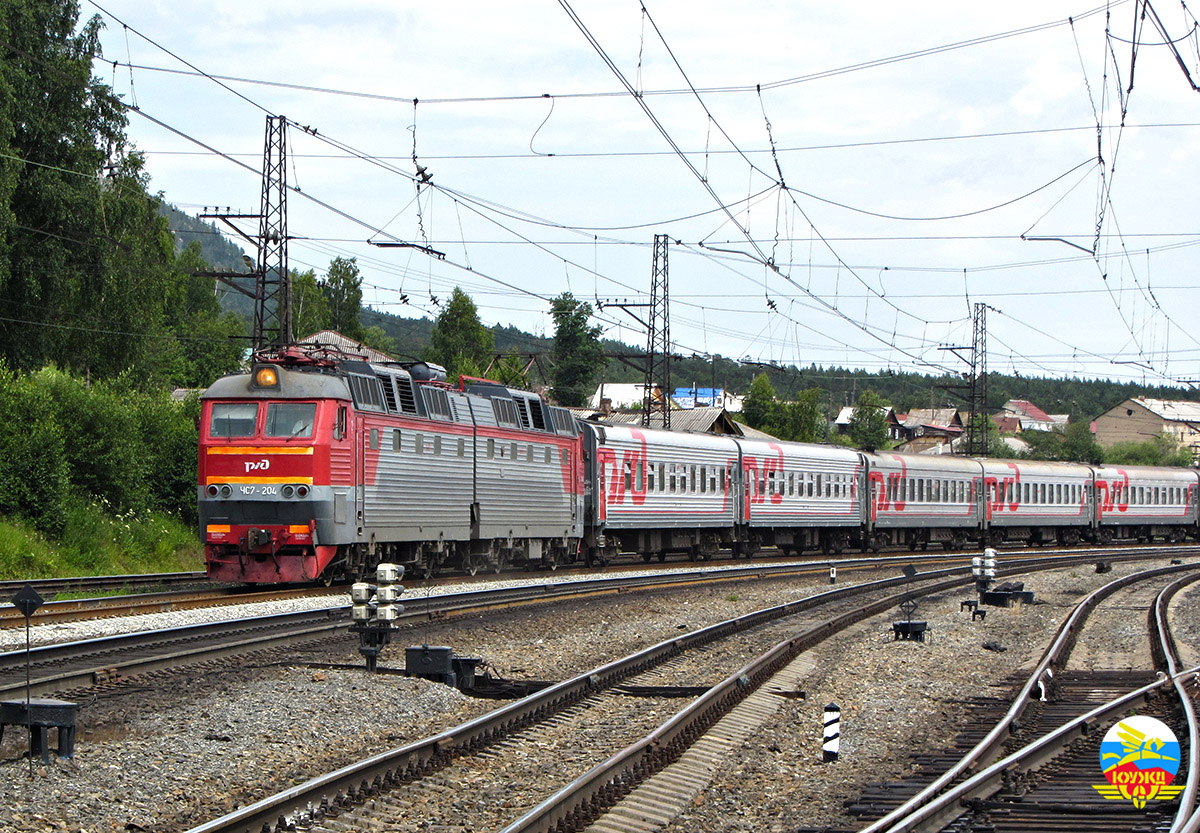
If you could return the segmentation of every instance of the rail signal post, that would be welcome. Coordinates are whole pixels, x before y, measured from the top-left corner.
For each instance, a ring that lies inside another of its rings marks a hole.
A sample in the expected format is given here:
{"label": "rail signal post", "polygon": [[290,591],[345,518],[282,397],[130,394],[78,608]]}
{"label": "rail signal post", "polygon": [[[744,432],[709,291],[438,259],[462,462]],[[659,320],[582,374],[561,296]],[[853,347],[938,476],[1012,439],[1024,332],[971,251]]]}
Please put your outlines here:
{"label": "rail signal post", "polygon": [[405,588],[398,583],[404,573],[404,566],[382,562],[376,569],[376,585],[358,582],[351,586],[352,607],[351,614],[353,622],[350,629],[360,634],[360,653],[365,657],[368,673],[376,673],[379,653],[390,643],[396,619],[405,608],[396,601]]}
{"label": "rail signal post", "polygon": [[25,618],[26,630],[26,691],[25,706],[26,726],[30,736],[29,769],[30,777],[33,778],[32,719],[32,713],[30,709],[31,695],[31,617],[44,602],[44,598],[38,593],[32,584],[26,584],[11,600],[12,604],[19,609]]}
{"label": "rail signal post", "polygon": [[50,729],[58,729],[58,755],[65,758],[73,757],[77,704],[72,702],[31,697],[30,661],[31,653],[31,617],[45,601],[31,584],[26,584],[10,601],[19,609],[26,619],[26,695],[24,699],[0,701],[0,735],[5,725],[23,725],[29,733],[29,777],[33,778],[33,760],[35,755],[40,755],[45,763],[49,762],[48,734]]}

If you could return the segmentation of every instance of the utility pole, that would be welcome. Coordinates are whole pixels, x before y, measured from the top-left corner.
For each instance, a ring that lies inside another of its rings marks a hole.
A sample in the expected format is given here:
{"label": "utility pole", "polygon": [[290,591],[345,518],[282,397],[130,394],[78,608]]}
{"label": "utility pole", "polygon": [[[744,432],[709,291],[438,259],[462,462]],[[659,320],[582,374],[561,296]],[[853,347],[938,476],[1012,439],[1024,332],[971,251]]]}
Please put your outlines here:
{"label": "utility pole", "polygon": [[[938,348],[953,353],[969,365],[969,372],[965,375],[966,385],[938,385],[967,403],[968,411],[966,453],[973,456],[988,456],[987,405],[986,328],[986,312],[988,305],[976,302],[973,306],[973,342],[971,347],[961,346],[950,346]],[[969,350],[969,358],[962,353]]]}
{"label": "utility pole", "polygon": [[[220,219],[257,248],[256,262],[244,256],[249,272],[223,272],[203,271],[196,274],[215,278],[254,300],[254,314],[251,341],[254,350],[290,343],[293,339],[291,301],[292,286],[288,269],[286,206],[286,118],[282,116],[267,116],[264,148],[262,189],[260,213],[256,215],[213,211],[200,214],[202,218]],[[231,221],[259,219],[258,237],[251,237]],[[247,281],[238,282],[237,278],[253,278],[254,290],[247,289]]]}
{"label": "utility pole", "polygon": [[[648,334],[643,416],[643,426],[653,425],[652,415],[657,412],[662,414],[662,428],[670,430],[670,407],[672,390],[670,379],[669,299],[668,290],[668,236],[655,234],[654,239],[650,310],[648,325]],[[661,381],[661,395],[657,401],[653,395],[654,380],[657,376]]]}
{"label": "utility pole", "polygon": [[[647,347],[644,366],[644,391],[642,425],[652,426],[651,415],[656,412],[662,414],[660,427],[670,430],[670,404],[672,390],[670,384],[670,359],[668,276],[668,235],[655,235],[654,240],[650,303],[633,303],[613,300],[603,301],[597,298],[597,307],[602,310],[605,306],[621,308],[647,330]],[[648,307],[650,312],[645,321],[631,310]],[[661,397],[656,401],[653,394],[656,377],[660,380]],[[615,356],[630,365],[629,357]]]}
{"label": "utility pole", "polygon": [[271,344],[280,345],[293,341],[291,306],[291,283],[288,271],[286,205],[286,118],[282,116],[268,116],[264,144],[263,173],[258,250],[255,315],[253,337],[255,350]]}

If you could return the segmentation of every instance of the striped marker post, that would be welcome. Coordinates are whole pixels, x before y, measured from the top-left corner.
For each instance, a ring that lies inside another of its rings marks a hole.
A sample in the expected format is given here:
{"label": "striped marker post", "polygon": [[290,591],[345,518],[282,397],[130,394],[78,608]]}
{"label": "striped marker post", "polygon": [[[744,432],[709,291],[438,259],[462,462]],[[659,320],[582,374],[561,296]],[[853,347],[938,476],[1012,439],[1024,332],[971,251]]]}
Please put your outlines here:
{"label": "striped marker post", "polygon": [[823,752],[823,762],[834,762],[838,761],[840,742],[840,707],[833,702],[824,707]]}

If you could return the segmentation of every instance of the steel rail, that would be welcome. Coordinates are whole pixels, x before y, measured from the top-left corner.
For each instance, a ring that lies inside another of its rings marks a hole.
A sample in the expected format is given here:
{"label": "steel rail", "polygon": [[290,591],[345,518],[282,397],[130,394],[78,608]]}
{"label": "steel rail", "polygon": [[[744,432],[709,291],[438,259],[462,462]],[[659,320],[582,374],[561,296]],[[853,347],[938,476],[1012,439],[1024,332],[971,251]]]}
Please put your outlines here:
{"label": "steel rail", "polygon": [[[580,829],[592,821],[599,810],[612,805],[639,783],[675,760],[727,712],[770,679],[800,654],[852,624],[888,610],[910,594],[906,593],[890,596],[825,621],[778,644],[731,674],[647,736],[596,766],[503,829],[500,833],[544,833],[564,829]],[[965,579],[950,579],[920,588],[921,595],[936,593],[962,584]]]}
{"label": "steel rail", "polygon": [[[573,703],[642,669],[649,663],[674,656],[697,640],[715,638],[733,628],[750,626],[852,593],[862,593],[907,582],[907,577],[896,577],[829,591],[722,623],[660,643],[634,655],[602,666],[427,739],[389,751],[316,778],[192,829],[191,833],[254,833],[280,823],[285,828],[294,821],[289,815],[309,818],[422,774],[447,762],[453,756],[478,749],[499,737],[534,722],[560,705]],[[777,646],[760,658],[761,664],[749,664],[700,699],[689,717],[671,721],[648,739],[626,751],[648,763],[668,749],[677,749],[683,736],[733,702],[756,688],[768,674],[764,669],[779,665],[788,653],[797,653],[835,632],[847,622],[865,615],[860,612],[842,615]],[[613,792],[597,768],[550,800],[555,806],[529,812],[538,816],[570,814],[592,799],[583,796],[592,786],[609,793]],[[1094,555],[1071,555],[1007,560],[1007,569],[1047,569],[1094,561]],[[963,566],[922,573],[921,579],[946,580],[930,593],[968,581],[969,566]],[[864,607],[867,616],[890,608],[901,596],[894,596]],[[655,577],[655,584],[697,580],[676,575]],[[1160,551],[1133,557],[1162,557]],[[753,575],[762,572],[761,568],[743,568]],[[533,816],[521,823],[533,823]]]}
{"label": "steel rail", "polygon": [[1175,680],[1187,681],[1195,678],[1200,668],[1196,667],[1171,678],[1159,673],[1158,680],[1103,704],[1076,718],[992,764],[938,796],[890,829],[895,830],[934,829],[965,811],[962,804],[973,798],[983,798],[999,790],[1006,774],[1018,769],[1025,770],[1033,769],[1059,754],[1070,742],[1091,732],[1095,724],[1126,714],[1128,710],[1144,703],[1154,694]]}
{"label": "steel rail", "polygon": [[[525,584],[503,588],[434,595],[412,594],[413,587],[401,598],[406,611],[400,615],[400,622],[413,623],[565,598],[582,598],[621,594],[641,589],[691,585],[710,582],[784,577],[822,571],[822,565],[794,564],[727,566],[683,572]],[[154,645],[167,646],[156,653],[175,654],[174,644],[196,639],[243,620],[231,619],[225,621],[132,633],[0,653],[0,696],[24,690],[24,663],[45,667],[74,663],[74,668],[31,677],[29,693],[38,697],[66,689],[91,686],[94,681],[152,666],[144,654],[155,652]],[[302,630],[312,617],[338,619],[341,627],[349,627],[349,605],[336,605],[307,611],[254,618],[258,624],[279,623],[277,631],[292,623]],[[1006,570],[1050,569],[1090,562],[1091,555],[1076,553],[1072,555],[1039,555],[1005,561]],[[1127,556],[1131,559],[1154,558],[1162,553],[1150,552]],[[259,647],[268,647],[271,637],[264,630]],[[942,569],[965,574],[968,566]],[[248,643],[239,643],[243,652],[255,649]],[[82,658],[90,653],[96,657],[90,662]],[[130,652],[141,652],[141,656],[129,659]]]}
{"label": "steel rail", "polygon": [[45,578],[22,580],[0,580],[0,599],[6,599],[31,583],[40,595],[47,597],[66,592],[96,592],[141,587],[167,587],[192,584],[199,586],[210,584],[205,571],[184,572],[55,578]]}
{"label": "steel rail", "polygon": [[[1099,602],[1126,586],[1159,576],[1194,569],[1196,565],[1172,565],[1131,574],[1117,579],[1092,592],[1074,610],[1060,627],[1055,638],[1017,695],[1007,712],[985,737],[953,766],[910,799],[865,828],[859,833],[900,833],[914,829],[920,824],[934,824],[943,816],[947,821],[961,813],[957,805],[962,795],[959,787],[949,788],[952,783],[969,770],[987,765],[995,759],[1022,714],[1032,700],[1034,690],[1061,657],[1068,653],[1084,622]],[[1163,686],[1171,679],[1164,675],[1158,682],[1138,691],[1150,690]],[[1083,726],[1083,722],[1077,720],[1068,725]],[[974,783],[975,777],[964,783]],[[1036,750],[1042,751],[1044,747],[1039,745]]]}
{"label": "steel rail", "polygon": [[[182,661],[200,661],[269,647],[273,641],[288,640],[284,644],[348,630],[350,605],[340,604],[305,611],[149,630],[85,640],[0,652],[0,697],[26,692],[25,664],[44,669],[31,678],[28,690],[33,697],[73,688],[88,687],[98,681],[168,668]],[[402,599],[405,610],[398,620],[405,624],[562,599],[613,596],[638,590],[757,578],[781,577],[819,571],[811,565],[762,565],[714,568],[675,573],[526,584],[501,588],[434,595],[405,595]],[[186,647],[188,643],[229,633],[258,633],[257,637],[234,637],[225,649],[215,646],[207,650]],[[296,639],[281,634],[295,629]]]}
{"label": "steel rail", "polygon": [[[688,649],[744,629],[840,599],[908,584],[909,578],[900,576],[828,591],[722,622],[657,644],[635,654],[598,667],[436,735],[375,756],[314,779],[192,829],[189,833],[255,833],[281,823],[284,829],[294,821],[287,816],[310,814],[355,802],[377,790],[408,780],[449,761],[452,757],[478,749],[509,733],[538,721],[556,711]],[[962,567],[923,574],[932,584],[931,593],[970,580]],[[808,637],[817,640],[837,630],[839,621],[864,615],[856,610],[817,627]],[[862,610],[879,611],[894,606],[906,591],[863,606]],[[802,640],[794,639],[772,649],[768,661],[777,660],[781,653]],[[702,698],[706,710],[727,700],[710,692]],[[669,724],[664,731],[673,738],[677,724]],[[728,693],[728,680],[717,687]],[[741,686],[735,674],[733,687]]]}
{"label": "steel rail", "polygon": [[[225,605],[276,601],[316,595],[330,595],[347,592],[344,588],[285,587],[271,590],[251,590],[240,587],[211,587],[207,588],[47,601],[31,616],[31,624],[35,626],[56,623],[131,615],[139,615]],[[25,619],[17,607],[0,607],[0,628],[24,627]]]}
{"label": "steel rail", "polygon": [[1200,787],[1200,729],[1197,725],[1197,719],[1194,701],[1180,677],[1178,646],[1168,620],[1169,604],[1176,593],[1189,583],[1198,580],[1200,576],[1186,576],[1171,583],[1158,594],[1151,615],[1158,630],[1158,652],[1172,681],[1187,723],[1189,740],[1188,771],[1186,784],[1169,833],[1181,833],[1186,830],[1195,830],[1200,823],[1200,814],[1196,810],[1197,791]]}

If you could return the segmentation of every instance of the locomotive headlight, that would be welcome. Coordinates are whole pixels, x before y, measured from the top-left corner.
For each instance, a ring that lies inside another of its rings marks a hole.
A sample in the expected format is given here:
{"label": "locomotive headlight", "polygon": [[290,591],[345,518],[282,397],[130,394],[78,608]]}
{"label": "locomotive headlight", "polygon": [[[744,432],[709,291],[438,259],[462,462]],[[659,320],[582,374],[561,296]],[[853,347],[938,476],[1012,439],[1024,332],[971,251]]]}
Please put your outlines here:
{"label": "locomotive headlight", "polygon": [[264,365],[259,367],[254,368],[253,384],[254,388],[278,388],[280,385],[280,373],[276,368],[269,365]]}
{"label": "locomotive headlight", "polygon": [[296,495],[301,498],[306,497],[309,493],[309,487],[303,484],[296,487]]}
{"label": "locomotive headlight", "polygon": [[276,368],[269,366],[261,366],[255,369],[253,376],[253,386],[260,388],[279,388],[279,376]]}
{"label": "locomotive headlight", "polygon": [[220,493],[221,497],[225,498],[229,498],[232,494],[232,490],[231,486],[227,484],[220,485]]}
{"label": "locomotive headlight", "polygon": [[219,493],[219,487],[215,484],[209,484],[206,488],[206,494],[210,497],[216,497]]}
{"label": "locomotive headlight", "polygon": [[295,488],[291,484],[283,486],[281,491],[284,498],[292,498],[296,492]]}

